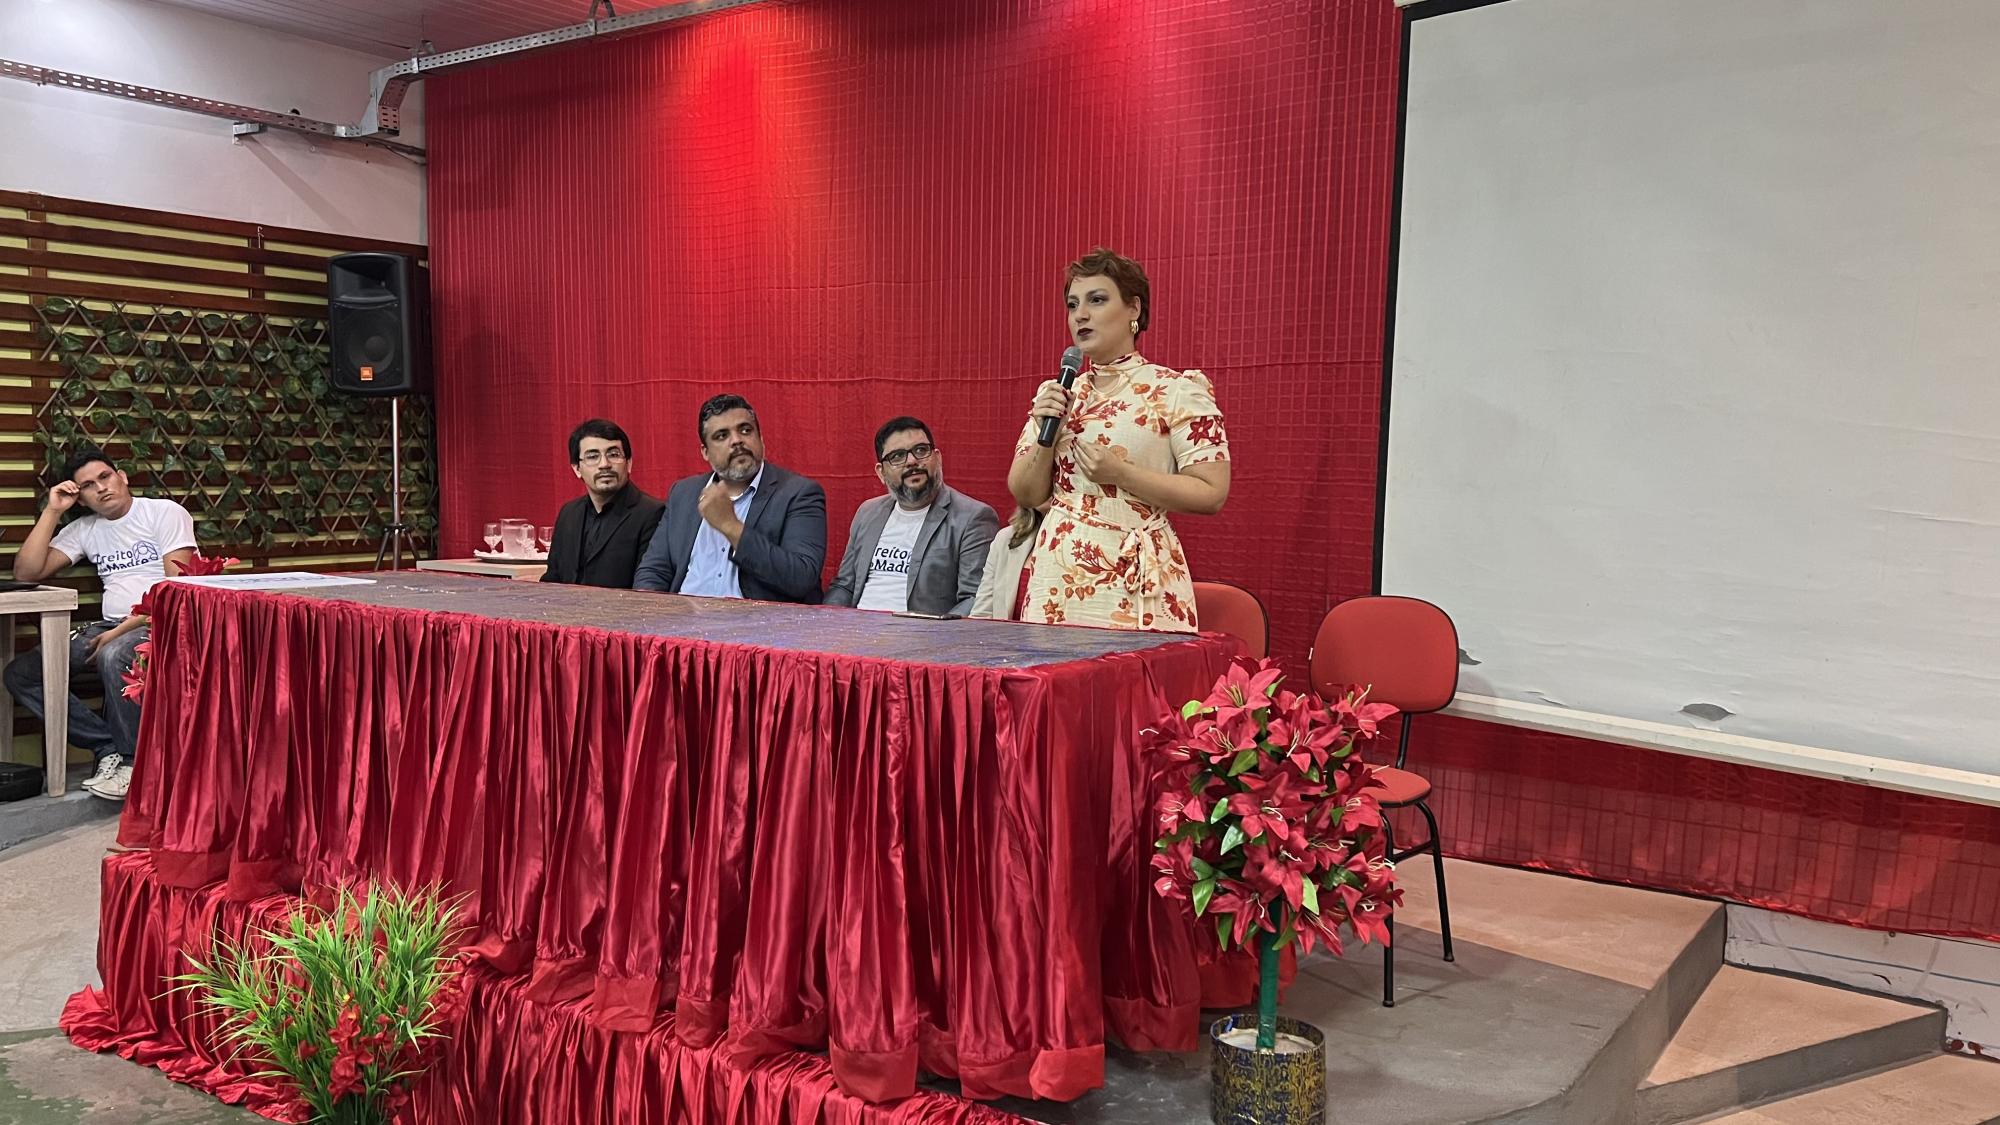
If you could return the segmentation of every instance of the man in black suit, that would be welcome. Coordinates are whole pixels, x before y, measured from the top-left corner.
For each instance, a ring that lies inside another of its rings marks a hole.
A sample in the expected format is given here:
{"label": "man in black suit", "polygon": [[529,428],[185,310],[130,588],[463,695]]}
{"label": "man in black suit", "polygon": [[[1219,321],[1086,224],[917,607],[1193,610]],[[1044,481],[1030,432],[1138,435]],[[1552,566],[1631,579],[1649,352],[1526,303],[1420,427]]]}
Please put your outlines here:
{"label": "man in black suit", "polygon": [[636,589],[695,595],[817,604],[821,599],[821,574],[826,551],[825,490],[817,483],[764,461],[765,447],[754,410],[742,397],[723,393],[702,405],[697,422],[703,453],[713,471],[679,480],[669,492],[663,519],[636,571]]}
{"label": "man in black suit", "polygon": [[564,505],[556,518],[547,567],[541,581],[630,589],[638,562],[661,522],[664,504],[630,482],[632,447],[627,434],[615,423],[593,418],[577,426],[568,438],[572,469],[585,486],[586,494]]}

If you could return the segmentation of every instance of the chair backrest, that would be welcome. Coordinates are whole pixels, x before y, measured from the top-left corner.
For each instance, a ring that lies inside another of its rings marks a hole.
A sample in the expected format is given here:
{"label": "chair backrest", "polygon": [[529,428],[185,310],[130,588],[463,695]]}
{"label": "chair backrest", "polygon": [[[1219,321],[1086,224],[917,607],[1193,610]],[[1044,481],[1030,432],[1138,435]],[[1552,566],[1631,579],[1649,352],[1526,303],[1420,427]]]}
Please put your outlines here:
{"label": "chair backrest", "polygon": [[1326,614],[1317,633],[1311,655],[1310,675],[1314,690],[1325,696],[1348,685],[1372,685],[1371,701],[1392,704],[1408,715],[1432,712],[1447,706],[1455,695],[1459,669],[1456,630],[1446,612],[1429,602],[1407,597],[1369,596],[1342,602]]}
{"label": "chair backrest", "polygon": [[1225,583],[1198,581],[1193,584],[1198,624],[1202,630],[1225,633],[1241,639],[1251,657],[1262,660],[1268,653],[1268,616],[1262,603],[1248,590]]}

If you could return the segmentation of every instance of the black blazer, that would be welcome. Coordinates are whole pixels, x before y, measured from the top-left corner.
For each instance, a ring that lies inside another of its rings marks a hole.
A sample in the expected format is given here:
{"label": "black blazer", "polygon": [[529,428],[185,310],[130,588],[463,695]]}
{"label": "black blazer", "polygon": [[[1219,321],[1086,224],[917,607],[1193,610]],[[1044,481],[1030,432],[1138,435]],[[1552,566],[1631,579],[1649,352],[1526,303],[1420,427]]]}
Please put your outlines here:
{"label": "black blazer", "polygon": [[555,521],[547,568],[540,581],[618,588],[631,588],[639,561],[661,521],[665,504],[629,482],[607,505],[605,516],[613,521],[610,534],[603,539],[595,553],[583,557],[585,519],[591,502],[588,494],[563,505]]}
{"label": "black blazer", "polygon": [[[822,595],[821,579],[827,544],[824,490],[819,483],[765,462],[760,486],[744,520],[745,530],[732,555],[743,597],[756,600],[818,604]],[[677,481],[668,494],[665,514],[634,575],[634,589],[679,593],[686,577],[696,536],[702,522],[698,509],[699,495],[713,477],[708,472]]]}

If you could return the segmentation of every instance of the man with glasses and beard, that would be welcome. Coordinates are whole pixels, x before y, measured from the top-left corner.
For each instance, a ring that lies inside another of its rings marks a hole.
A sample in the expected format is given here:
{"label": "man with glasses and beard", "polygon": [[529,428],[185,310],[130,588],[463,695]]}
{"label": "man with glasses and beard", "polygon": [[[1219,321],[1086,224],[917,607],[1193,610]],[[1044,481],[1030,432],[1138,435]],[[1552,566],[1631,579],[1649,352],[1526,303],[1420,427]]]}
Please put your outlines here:
{"label": "man with glasses and beard", "polygon": [[602,419],[591,419],[578,425],[568,438],[572,470],[585,486],[586,494],[565,504],[556,518],[543,581],[613,588],[631,588],[640,558],[651,542],[663,515],[663,502],[643,492],[630,478],[633,451],[629,437],[618,425]]}
{"label": "man with glasses and beard", "polygon": [[821,599],[821,573],[826,551],[825,492],[820,484],[767,462],[761,426],[751,405],[740,396],[722,393],[702,404],[697,421],[702,451],[712,470],[681,480],[670,489],[661,523],[636,572],[635,589],[692,595],[817,604]]}
{"label": "man with glasses and beard", "polygon": [[875,435],[875,469],[889,493],[864,502],[856,511],[838,575],[826,595],[826,604],[938,616],[967,617],[979,588],[989,547],[1000,526],[994,509],[944,484],[942,456],[926,423],[907,415],[884,422]]}

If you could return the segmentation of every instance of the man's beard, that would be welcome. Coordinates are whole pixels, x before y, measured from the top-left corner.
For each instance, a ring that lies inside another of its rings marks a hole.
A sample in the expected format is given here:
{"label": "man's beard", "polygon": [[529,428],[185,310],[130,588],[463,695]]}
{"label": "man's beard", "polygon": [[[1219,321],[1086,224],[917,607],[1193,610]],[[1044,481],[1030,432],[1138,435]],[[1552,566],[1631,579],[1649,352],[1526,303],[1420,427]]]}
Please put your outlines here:
{"label": "man's beard", "polygon": [[761,466],[753,458],[741,464],[733,457],[723,468],[716,470],[717,477],[723,481],[733,484],[746,485],[755,478]]}
{"label": "man's beard", "polygon": [[936,474],[926,472],[924,476],[924,483],[919,487],[913,488],[900,477],[891,491],[902,505],[912,508],[925,506],[935,497],[940,481]]}

